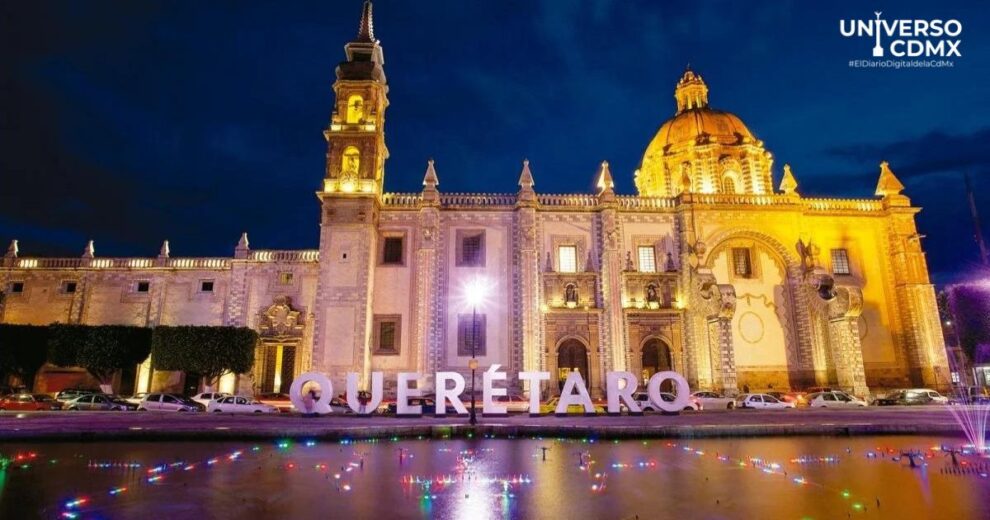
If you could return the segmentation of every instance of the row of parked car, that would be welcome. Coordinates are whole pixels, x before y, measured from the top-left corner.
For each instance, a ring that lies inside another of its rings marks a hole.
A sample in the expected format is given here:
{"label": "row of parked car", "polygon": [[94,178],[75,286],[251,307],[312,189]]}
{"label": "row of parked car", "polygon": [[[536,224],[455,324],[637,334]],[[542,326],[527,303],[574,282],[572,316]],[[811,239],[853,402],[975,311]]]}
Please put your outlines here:
{"label": "row of parked car", "polygon": [[[0,410],[25,411],[59,410],[114,411],[155,411],[233,413],[277,413],[295,410],[287,394],[261,394],[256,398],[237,396],[221,392],[204,392],[190,398],[174,393],[139,393],[129,397],[106,394],[94,390],[70,389],[59,392],[54,398],[46,394],[22,392],[12,394],[0,399]],[[746,393],[734,398],[707,391],[693,392],[683,411],[744,408],[757,409],[788,409],[806,406],[813,408],[855,408],[869,406],[867,401],[844,392],[828,388],[818,388],[808,392],[786,392]],[[893,391],[871,402],[875,406],[940,404],[990,404],[990,399],[980,395],[964,400],[948,398],[931,389],[904,389]],[[505,407],[509,413],[528,413],[530,405],[527,397],[514,395],[496,397],[497,402]],[[632,396],[643,411],[659,412],[662,408],[651,400],[646,392],[636,392]],[[424,414],[434,414],[436,409],[435,398],[428,396],[410,399],[410,405],[421,406]],[[351,413],[349,406],[341,397],[330,400],[333,413]],[[560,398],[554,397],[540,404],[540,412],[546,414],[554,413]],[[382,414],[396,414],[397,408],[395,401],[383,401],[376,411]],[[606,413],[605,401],[595,401],[595,413]],[[585,413],[581,405],[570,405],[567,413]],[[661,392],[661,398],[668,403],[676,399],[673,393]],[[455,413],[454,407],[448,407],[447,413]]]}

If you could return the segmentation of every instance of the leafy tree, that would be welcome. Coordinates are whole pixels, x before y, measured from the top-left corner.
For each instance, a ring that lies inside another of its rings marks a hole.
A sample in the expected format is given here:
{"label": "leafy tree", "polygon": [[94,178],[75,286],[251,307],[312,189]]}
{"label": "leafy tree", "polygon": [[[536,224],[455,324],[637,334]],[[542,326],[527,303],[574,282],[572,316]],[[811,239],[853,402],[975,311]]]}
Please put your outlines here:
{"label": "leafy tree", "polygon": [[32,388],[35,375],[46,362],[48,330],[48,326],[0,324],[0,382],[6,382],[10,376],[15,376],[27,386]]}
{"label": "leafy tree", "polygon": [[190,372],[201,374],[208,386],[214,386],[225,373],[247,373],[253,368],[258,337],[254,330],[244,327],[202,326],[160,326],[155,328],[152,339],[152,364],[157,369]]}
{"label": "leafy tree", "polygon": [[960,346],[973,363],[983,363],[990,362],[990,288],[977,284],[963,284],[955,286],[950,289],[949,303],[953,321],[953,326],[958,335]]}
{"label": "leafy tree", "polygon": [[78,366],[84,368],[103,385],[109,385],[118,371],[141,363],[149,356],[151,345],[151,329],[143,327],[115,325],[69,325],[53,324],[50,329],[48,356],[50,362],[59,366]]}

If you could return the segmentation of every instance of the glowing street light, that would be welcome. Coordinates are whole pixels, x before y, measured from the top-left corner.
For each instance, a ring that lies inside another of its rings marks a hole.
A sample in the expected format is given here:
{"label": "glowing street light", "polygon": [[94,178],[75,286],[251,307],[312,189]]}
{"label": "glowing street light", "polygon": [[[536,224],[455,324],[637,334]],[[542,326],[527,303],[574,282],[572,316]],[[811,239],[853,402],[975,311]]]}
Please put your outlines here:
{"label": "glowing street light", "polygon": [[478,362],[476,358],[476,348],[478,336],[477,329],[477,307],[484,302],[488,289],[484,279],[480,277],[476,277],[467,284],[465,288],[465,300],[472,308],[472,321],[471,352],[472,358],[469,362],[469,367],[471,370],[471,402],[469,423],[474,426],[477,422],[476,413],[476,397],[475,393],[476,377],[476,371],[478,367]]}

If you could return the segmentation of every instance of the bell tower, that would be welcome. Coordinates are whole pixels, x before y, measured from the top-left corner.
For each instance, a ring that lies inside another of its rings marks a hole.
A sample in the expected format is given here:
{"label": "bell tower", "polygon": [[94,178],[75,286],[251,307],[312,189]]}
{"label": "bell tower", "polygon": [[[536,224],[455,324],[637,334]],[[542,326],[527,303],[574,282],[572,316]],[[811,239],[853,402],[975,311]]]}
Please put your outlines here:
{"label": "bell tower", "polygon": [[382,49],[373,32],[372,3],[365,1],[356,38],[345,45],[346,59],[337,66],[334,86],[336,101],[329,125],[324,133],[327,142],[326,165],[322,190],[317,193],[321,203],[319,274],[314,309],[313,349],[307,368],[329,374],[335,384],[343,388],[344,374],[360,369],[362,388],[367,383],[371,362],[372,299],[379,235],[378,226],[383,186],[383,167],[388,154],[384,141],[384,112],[388,104]]}
{"label": "bell tower", "polygon": [[357,37],[344,46],[346,58],[336,69],[336,80],[333,86],[336,101],[329,125],[324,134],[327,142],[326,165],[323,193],[328,193],[381,195],[383,188],[383,171],[388,152],[384,142],[384,114],[388,104],[387,95],[388,89],[383,67],[384,61],[382,48],[374,36],[371,0],[364,1]]}

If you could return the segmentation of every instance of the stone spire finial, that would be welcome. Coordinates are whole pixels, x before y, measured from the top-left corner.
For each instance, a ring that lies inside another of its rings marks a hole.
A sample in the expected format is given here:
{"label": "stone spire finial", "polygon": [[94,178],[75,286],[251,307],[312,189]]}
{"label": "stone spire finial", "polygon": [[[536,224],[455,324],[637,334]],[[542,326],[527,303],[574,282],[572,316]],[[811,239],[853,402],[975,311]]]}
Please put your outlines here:
{"label": "stone spire finial", "polygon": [[595,272],[596,268],[592,251],[593,250],[589,249],[586,260],[585,265],[585,272]]}
{"label": "stone spire finial", "polygon": [[518,183],[519,186],[524,190],[531,190],[535,184],[531,171],[529,167],[529,163],[528,159],[523,159],[523,166]]}
{"label": "stone spire finial", "polygon": [[363,5],[362,14],[356,41],[365,42],[374,42],[375,40],[374,36],[372,4],[371,0],[366,0]]}
{"label": "stone spire finial", "polygon": [[82,258],[93,259],[95,256],[94,240],[89,240],[83,251]]}
{"label": "stone spire finial", "polygon": [[614,182],[609,167],[608,161],[602,161],[597,177],[596,186],[598,189],[598,194],[600,195],[604,193],[614,193]]}
{"label": "stone spire finial", "polygon": [[547,251],[544,272],[553,272],[554,270],[553,266],[552,257],[550,251]]}
{"label": "stone spire finial", "polygon": [[428,165],[424,176],[423,185],[428,189],[436,190],[436,188],[439,184],[437,173],[436,173],[434,164],[434,160],[432,158],[428,160]]}
{"label": "stone spire finial", "polygon": [[6,258],[17,258],[19,252],[18,241],[19,240],[13,239],[10,244],[5,255]]}
{"label": "stone spire finial", "polygon": [[437,188],[439,184],[437,173],[436,173],[433,158],[429,159],[423,182],[422,202],[427,205],[439,205],[440,201],[440,197]]}
{"label": "stone spire finial", "polygon": [[798,184],[788,163],[783,166],[783,176],[779,188],[780,191],[787,195],[796,195]]}
{"label": "stone spire finial", "polygon": [[169,240],[164,240],[162,245],[160,249],[159,256],[160,259],[165,259],[169,258],[170,252]]}
{"label": "stone spire finial", "polygon": [[881,197],[886,197],[900,195],[905,188],[904,186],[897,178],[890,168],[888,161],[882,161],[880,164],[881,171],[876,190],[875,195]]}
{"label": "stone spire finial", "polygon": [[234,259],[246,259],[250,253],[250,249],[248,236],[247,232],[243,232],[235,248]]}

